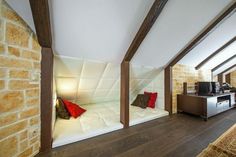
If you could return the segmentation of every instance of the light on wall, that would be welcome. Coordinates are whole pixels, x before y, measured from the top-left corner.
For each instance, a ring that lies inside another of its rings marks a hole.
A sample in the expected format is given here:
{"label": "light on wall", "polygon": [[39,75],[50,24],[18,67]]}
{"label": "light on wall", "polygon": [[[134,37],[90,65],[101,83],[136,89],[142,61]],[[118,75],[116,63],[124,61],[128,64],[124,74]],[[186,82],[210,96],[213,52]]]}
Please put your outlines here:
{"label": "light on wall", "polygon": [[59,97],[61,97],[69,99],[74,98],[77,91],[78,85],[78,80],[75,78],[58,78],[57,80],[56,78],[57,89],[57,93]]}

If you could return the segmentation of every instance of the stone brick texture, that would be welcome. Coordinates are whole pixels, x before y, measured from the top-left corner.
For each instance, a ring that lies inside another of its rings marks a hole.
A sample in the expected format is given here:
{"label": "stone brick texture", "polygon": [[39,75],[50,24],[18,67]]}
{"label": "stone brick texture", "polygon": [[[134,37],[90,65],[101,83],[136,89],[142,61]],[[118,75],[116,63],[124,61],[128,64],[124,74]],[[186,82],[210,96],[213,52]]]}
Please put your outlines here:
{"label": "stone brick texture", "polygon": [[236,71],[234,71],[230,73],[230,82],[233,87],[236,87]]}
{"label": "stone brick texture", "polygon": [[34,156],[39,152],[40,146],[40,76],[41,48],[39,45],[35,34],[19,16],[9,6],[4,0],[0,0],[0,157],[23,157]]}
{"label": "stone brick texture", "polygon": [[194,83],[200,81],[211,81],[211,71],[209,70],[195,70],[195,68],[190,66],[180,64],[176,64],[173,68],[173,84],[172,103],[172,109],[175,114],[177,111],[177,94],[182,94],[183,92],[183,83],[186,82],[187,82],[188,87],[188,91],[193,91],[195,90]]}

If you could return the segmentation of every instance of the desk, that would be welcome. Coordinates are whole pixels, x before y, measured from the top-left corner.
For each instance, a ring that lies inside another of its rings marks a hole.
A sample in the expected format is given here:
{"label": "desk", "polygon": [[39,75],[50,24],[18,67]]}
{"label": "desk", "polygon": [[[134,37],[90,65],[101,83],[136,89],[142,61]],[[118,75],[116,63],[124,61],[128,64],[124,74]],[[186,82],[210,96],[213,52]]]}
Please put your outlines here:
{"label": "desk", "polygon": [[233,93],[224,93],[222,94],[218,94],[211,96],[201,96],[193,94],[188,94],[186,95],[182,94],[178,94],[177,97],[177,111],[180,112],[184,112],[200,116],[206,120],[210,117],[218,114],[225,111],[235,107],[235,94]]}

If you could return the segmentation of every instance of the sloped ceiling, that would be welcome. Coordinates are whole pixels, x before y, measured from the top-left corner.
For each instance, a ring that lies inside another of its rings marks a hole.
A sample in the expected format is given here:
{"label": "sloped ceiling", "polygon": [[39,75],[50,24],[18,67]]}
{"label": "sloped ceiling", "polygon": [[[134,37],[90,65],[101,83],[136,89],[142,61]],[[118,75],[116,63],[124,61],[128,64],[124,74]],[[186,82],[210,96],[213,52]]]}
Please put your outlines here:
{"label": "sloped ceiling", "polygon": [[[51,21],[54,37],[54,45],[55,53],[59,55],[73,57],[89,59],[115,63],[120,63],[136,33],[152,4],[155,0],[78,0],[72,0],[68,1],[62,0],[53,0],[48,2],[50,2]],[[165,65],[178,54],[183,47],[188,43],[233,0],[169,0],[153,27],[141,45],[131,63],[138,65],[152,66],[158,68]],[[6,0],[30,26],[34,29],[30,8],[28,0]],[[219,41],[214,40],[212,43],[217,43],[215,47],[210,45],[210,51],[228,39],[230,35],[224,37]],[[190,63],[194,63],[195,55],[191,56],[185,59]],[[232,30],[231,26],[229,29]]]}
{"label": "sloped ceiling", "polygon": [[[156,67],[165,65],[175,56],[205,27],[232,1],[228,0],[191,0],[169,0],[166,5],[160,16],[147,36],[136,54],[133,59],[133,63],[141,65],[148,65]],[[192,58],[190,58],[190,63]]]}
{"label": "sloped ceiling", "polygon": [[214,70],[213,75],[216,75],[223,72],[223,71],[227,69],[235,64],[236,64],[236,58],[228,62],[215,71]]}
{"label": "sloped ceiling", "polygon": [[57,54],[66,56],[90,59],[103,61],[116,63],[120,63],[124,56],[126,51],[150,8],[154,0],[70,0],[70,2],[63,0],[52,0],[52,22],[55,36],[55,49]]}
{"label": "sloped ceiling", "polygon": [[[236,23],[236,13],[232,15],[226,20],[222,23],[206,38],[197,46],[184,57],[179,63],[189,65],[195,67],[202,61],[226,43],[236,36],[236,27],[235,29]],[[205,69],[212,69],[224,61],[236,54],[236,41],[234,42],[224,49],[211,59],[201,68]],[[226,69],[233,64],[231,63],[232,62],[236,63],[234,59],[231,62],[227,64],[223,66],[212,74],[216,75]]]}
{"label": "sloped ceiling", "polygon": [[6,0],[6,1],[18,14],[30,27],[35,33],[35,26],[33,20],[32,14],[29,2],[29,0]]}
{"label": "sloped ceiling", "polygon": [[[52,0],[52,17],[55,39],[55,44],[56,52],[60,55],[92,59],[111,62],[120,63],[143,20],[154,0],[119,0],[121,1],[114,0],[92,1],[73,0],[68,3],[67,1],[59,0]],[[213,19],[232,1],[228,0],[207,0],[169,0],[158,19],[140,47],[133,59],[132,63],[139,65],[149,65],[157,68],[165,65],[191,40]]]}

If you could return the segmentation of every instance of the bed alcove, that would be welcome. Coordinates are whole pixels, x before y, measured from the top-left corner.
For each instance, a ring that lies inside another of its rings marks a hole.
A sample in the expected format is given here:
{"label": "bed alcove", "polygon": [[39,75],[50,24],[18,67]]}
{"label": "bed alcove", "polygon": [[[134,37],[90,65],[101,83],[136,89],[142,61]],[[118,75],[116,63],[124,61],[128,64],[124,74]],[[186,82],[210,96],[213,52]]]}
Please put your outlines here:
{"label": "bed alcove", "polygon": [[[53,109],[53,121],[52,125],[53,131],[53,141],[52,148],[79,141],[96,136],[123,128],[123,125],[120,121],[120,68],[118,64],[96,61],[60,56],[54,56],[54,81],[53,100],[54,104]],[[138,93],[145,91],[158,91],[158,97],[155,109],[148,108],[144,109],[129,105],[130,117],[130,126],[138,124],[168,115],[168,111],[164,111],[164,74],[162,69],[157,69],[152,67],[138,66],[131,66],[130,81],[130,103],[134,100]],[[72,117],[68,120],[56,118],[55,107],[57,97],[68,100],[77,104],[88,111],[86,112],[76,119]]]}
{"label": "bed alcove", "polygon": [[75,142],[123,128],[123,126],[120,122],[119,92],[119,84],[120,80],[119,75],[119,65],[114,64],[105,62],[75,58],[59,56],[54,56],[54,88],[55,97],[60,97],[67,100],[77,104],[87,110],[83,114],[76,119],[72,117],[68,120],[63,119],[55,117],[55,106],[54,109],[54,113],[53,136],[53,141],[52,148],[56,147],[74,142]]}
{"label": "bed alcove", "polygon": [[[159,118],[165,116],[169,115],[169,111],[165,111],[164,94],[164,70],[161,68],[157,68],[145,66],[136,66],[132,64],[131,63],[130,80],[130,88],[129,115],[129,125],[131,126],[142,123]],[[149,107],[143,108],[131,105],[134,101],[136,98],[138,94],[144,94],[144,92],[157,93],[157,98],[154,104],[155,104],[153,109]],[[138,86],[135,89],[134,86]]]}
{"label": "bed alcove", "polygon": [[[85,139],[99,135],[119,129],[125,128],[134,125],[158,118],[170,114],[164,110],[164,86],[164,76],[163,69],[143,66],[125,66],[131,69],[131,73],[124,72],[122,67],[123,63],[119,64],[97,60],[90,60],[85,57],[84,58],[76,57],[68,57],[60,55],[54,57],[54,74],[55,86],[54,95],[78,104],[86,110],[88,110],[76,119],[64,120],[57,118],[53,122],[53,141],[52,148],[56,147]],[[128,62],[129,62],[159,15],[166,4],[167,0],[162,1],[164,2],[155,1],[152,5],[148,13],[123,59],[123,61],[129,58]],[[129,105],[131,101],[135,98],[137,94],[144,90],[148,89],[148,91],[153,84],[153,92],[157,86],[156,81],[160,81],[159,87],[161,96],[158,100],[161,107],[158,110],[158,104],[156,109],[143,109]],[[127,103],[123,104],[123,99]],[[53,107],[54,113],[55,111],[55,107]],[[129,94],[126,96],[123,94]]]}

